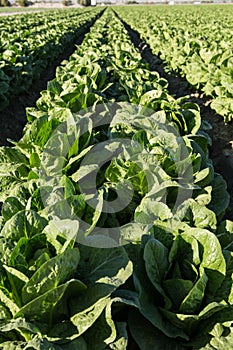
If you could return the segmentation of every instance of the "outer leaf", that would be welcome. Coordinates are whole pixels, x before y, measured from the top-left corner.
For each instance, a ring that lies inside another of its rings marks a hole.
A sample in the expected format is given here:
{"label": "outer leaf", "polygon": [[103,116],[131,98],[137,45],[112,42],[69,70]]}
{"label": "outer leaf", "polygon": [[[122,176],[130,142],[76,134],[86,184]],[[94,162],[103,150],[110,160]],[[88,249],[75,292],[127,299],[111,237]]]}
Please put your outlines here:
{"label": "outer leaf", "polygon": [[200,309],[203,300],[205,295],[205,291],[208,280],[208,278],[204,271],[201,273],[201,277],[198,280],[185,298],[182,302],[179,309],[179,312],[186,314],[196,314]]}
{"label": "outer leaf", "polygon": [[3,204],[2,211],[2,215],[5,221],[7,221],[18,212],[24,209],[24,206],[18,198],[14,197],[8,197]]}
{"label": "outer leaf", "polygon": [[211,202],[208,206],[208,208],[215,212],[217,216],[221,216],[224,213],[227,208],[229,204],[229,195],[227,191],[227,188],[226,183],[222,176],[218,174],[217,176],[216,174],[212,184],[213,187],[212,192],[212,197]]}
{"label": "outer leaf", "polygon": [[33,324],[25,321],[26,320],[22,318],[18,318],[14,320],[12,320],[6,324],[1,325],[0,328],[0,332],[8,332],[14,330],[23,330],[33,334],[33,333],[35,334],[40,333],[39,329]]}
{"label": "outer leaf", "polygon": [[126,281],[132,273],[132,264],[129,260],[128,256],[124,248],[121,247],[105,249],[103,248],[95,248],[84,246],[80,246],[80,253],[81,257],[79,267],[79,272],[82,280],[88,285],[93,285],[96,283],[104,283],[114,289],[118,287]]}
{"label": "outer leaf", "polygon": [[9,297],[4,294],[0,288],[0,299],[1,303],[7,307],[10,311],[12,314],[12,315],[16,314],[19,310],[19,307],[10,299],[9,298]]}
{"label": "outer leaf", "polygon": [[220,287],[213,296],[213,301],[216,301],[221,302],[219,301],[224,300],[232,304],[233,304],[233,253],[228,251],[223,251],[226,263],[226,276],[223,282]]}
{"label": "outer leaf", "polygon": [[213,293],[219,288],[224,279],[226,272],[226,265],[224,257],[222,253],[221,247],[219,242],[215,235],[209,231],[195,228],[191,228],[184,233],[182,235],[185,239],[185,235],[191,235],[198,241],[201,248],[203,250],[201,262],[201,267],[204,268],[205,272],[208,277],[208,281],[207,290],[208,292]]}
{"label": "outer leaf", "polygon": [[162,282],[168,270],[169,265],[168,256],[168,249],[159,241],[154,239],[150,239],[146,245],[144,249],[144,254],[145,266],[147,274],[151,282],[154,286],[157,291],[162,294],[164,298],[168,308],[171,307],[171,303],[169,299],[166,295],[162,287]]}
{"label": "outer leaf", "polygon": [[158,329],[162,332],[169,337],[174,338],[178,336],[184,339],[188,339],[188,337],[183,330],[174,326],[167,320],[163,316],[159,309],[159,307],[155,304],[164,303],[160,299],[158,294],[151,284],[147,277],[146,272],[143,265],[143,262],[139,260],[136,273],[134,276],[134,281],[136,289],[139,294],[139,299],[140,311],[143,316],[152,323],[153,326]]}
{"label": "outer leaf", "polygon": [[170,311],[163,308],[160,308],[161,313],[175,326],[180,328],[184,330],[187,334],[191,334],[196,332],[197,331],[197,327],[199,323],[202,319],[208,319],[208,322],[210,322],[210,318],[215,316],[213,315],[218,312],[220,310],[224,310],[225,307],[226,309],[226,305],[218,303],[211,303],[213,304],[208,304],[208,306],[197,315],[187,315]]}
{"label": "outer leaf", "polygon": [[115,340],[116,336],[116,332],[115,325],[112,319],[111,312],[111,302],[110,302],[106,305],[105,309],[100,316],[85,334],[85,338],[87,342],[87,345],[94,350],[101,350],[105,348],[109,343]]}
{"label": "outer leaf", "polygon": [[154,239],[150,239],[146,245],[144,251],[144,255],[145,265],[147,272],[148,276],[150,279],[152,283],[156,287],[158,283],[161,284],[161,282],[164,278],[165,275],[168,270],[169,265],[168,256],[168,249],[159,241]]}
{"label": "outer leaf", "polygon": [[[88,297],[86,296],[80,300],[80,298],[75,300],[71,304],[72,308],[72,312],[75,313],[71,318],[72,323],[76,326],[77,330],[77,335],[81,335],[88,329],[89,329],[98,318],[101,314],[108,303],[109,299],[105,296],[101,298],[101,294],[106,293],[106,289],[103,289],[103,292],[101,293],[100,289],[97,285],[96,287],[88,289],[87,294],[88,292]],[[96,293],[94,297],[94,293]]]}
{"label": "outer leaf", "polygon": [[127,324],[128,323],[122,322],[116,322],[117,335],[117,339],[109,345],[109,349],[116,350],[127,350],[128,341],[127,328],[126,330]]}
{"label": "outer leaf", "polygon": [[56,219],[58,220],[50,220],[48,224],[45,228],[43,232],[46,234],[47,241],[51,243],[55,248],[56,249],[56,253],[59,254],[63,253],[68,247],[73,247],[77,236],[79,226],[79,222],[76,220],[60,220]]}
{"label": "outer leaf", "polygon": [[168,279],[164,281],[163,282],[163,287],[167,294],[171,299],[173,304],[173,307],[178,310],[182,302],[189,293],[193,286],[193,284],[191,281],[177,278],[171,278],[173,279]]}
{"label": "outer leaf", "polygon": [[141,350],[149,350],[147,349],[156,350],[183,350],[185,349],[178,340],[170,338],[163,333],[158,329],[156,328],[142,316],[141,316],[139,312],[135,310],[130,310],[129,317],[129,324],[130,330],[136,342]]}
{"label": "outer leaf", "polygon": [[34,274],[28,282],[24,285],[22,292],[22,299],[25,304],[41,295],[55,288],[69,279],[74,277],[79,261],[80,257],[79,250],[76,248],[72,249],[69,249],[63,253],[56,256],[43,264]]}
{"label": "outer leaf", "polygon": [[47,223],[47,220],[42,217],[37,213],[31,210],[23,210],[14,215],[11,219],[7,221],[3,228],[1,232],[1,235],[5,238],[9,238],[14,241],[18,241],[21,237],[31,237],[37,233],[43,230]]}
{"label": "outer leaf", "polygon": [[81,281],[77,280],[71,280],[53,289],[52,289],[32,300],[27,304],[20,309],[15,315],[15,317],[24,317],[28,320],[35,320],[40,322],[44,322],[45,324],[49,323],[51,325],[52,322],[56,320],[57,321],[60,317],[64,317],[64,312],[68,313],[68,310],[62,310],[62,316],[57,312],[55,310],[59,302],[63,303],[62,304],[63,308],[67,308],[66,300],[65,299],[83,292],[87,288]]}

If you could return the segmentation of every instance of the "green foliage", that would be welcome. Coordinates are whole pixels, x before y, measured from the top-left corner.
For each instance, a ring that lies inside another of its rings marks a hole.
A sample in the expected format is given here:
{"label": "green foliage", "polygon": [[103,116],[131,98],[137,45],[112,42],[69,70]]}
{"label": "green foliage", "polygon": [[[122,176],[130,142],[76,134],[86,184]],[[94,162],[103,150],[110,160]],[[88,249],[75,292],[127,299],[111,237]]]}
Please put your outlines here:
{"label": "green foliage", "polygon": [[[233,222],[220,220],[228,207],[229,199],[224,180],[214,170],[208,155],[208,140],[201,131],[201,118],[198,106],[187,102],[185,98],[175,99],[167,90],[167,81],[148,69],[139,52],[132,44],[124,27],[112,10],[107,10],[96,22],[77,49],[57,70],[56,76],[42,93],[36,108],[27,109],[28,122],[21,139],[11,147],[1,147],[0,152],[0,199],[3,203],[0,221],[0,349],[91,349],[95,350],[112,349],[124,350],[137,344],[140,349],[223,349],[232,347],[233,253]],[[114,205],[114,193],[122,193],[125,209],[105,213],[104,201]],[[178,191],[190,194],[176,203]],[[103,167],[99,165],[109,154],[113,155]],[[94,190],[91,182],[84,182],[84,188],[80,183],[87,178],[94,179]],[[132,196],[131,201],[125,204],[129,192]],[[128,145],[121,144],[127,138]]]}
{"label": "green foliage", "polygon": [[[96,9],[90,14],[83,13],[83,17],[78,15],[85,10],[76,9],[64,12],[57,10],[50,12],[34,13],[33,16],[24,15],[18,16],[5,17],[1,17],[1,22],[5,29],[0,31],[0,39],[2,47],[0,55],[1,66],[0,73],[0,110],[4,110],[9,104],[12,99],[21,93],[25,93],[35,80],[39,79],[40,75],[48,66],[52,62],[68,47],[83,33],[100,10]],[[12,28],[17,28],[18,34],[18,38],[15,37],[15,33]]]}
{"label": "green foliage", "polygon": [[194,8],[190,7],[177,7],[142,8],[139,12],[137,8],[131,8],[129,12],[126,8],[116,8],[118,14],[134,29],[139,32],[141,36],[150,46],[154,54],[159,56],[164,61],[166,61],[166,70],[177,73],[184,77],[193,86],[204,93],[212,99],[211,107],[219,114],[224,117],[225,122],[231,121],[233,117],[233,112],[232,47],[231,43],[232,39],[231,27],[232,25],[232,10],[231,5],[227,6],[222,6],[216,5],[213,10],[210,6]]}

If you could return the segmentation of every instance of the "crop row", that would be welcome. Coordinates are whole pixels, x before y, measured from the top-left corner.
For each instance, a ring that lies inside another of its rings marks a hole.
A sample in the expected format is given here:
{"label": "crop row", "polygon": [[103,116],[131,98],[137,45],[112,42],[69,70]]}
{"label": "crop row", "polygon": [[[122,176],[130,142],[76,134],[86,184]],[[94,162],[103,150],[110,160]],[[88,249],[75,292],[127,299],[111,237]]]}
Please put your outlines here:
{"label": "crop row", "polygon": [[52,13],[47,12],[42,14],[35,14],[32,19],[28,15],[16,16],[12,17],[10,20],[5,18],[1,21],[0,46],[0,110],[4,110],[9,104],[13,97],[27,91],[34,81],[39,79],[41,73],[61,54],[86,31],[99,11],[99,10],[90,11],[76,10],[74,11],[63,11]]}
{"label": "crop row", "polygon": [[213,7],[209,6],[195,8],[186,6],[177,8],[133,8],[115,8],[120,16],[135,30],[139,32],[142,39],[149,44],[154,54],[158,55],[167,65],[167,69],[174,72],[178,72],[182,76],[193,86],[197,87],[201,91],[212,98],[211,107],[219,114],[223,116],[226,122],[232,120],[233,116],[233,87],[232,69],[233,59],[232,18],[232,6],[221,7]]}
{"label": "crop row", "polygon": [[42,92],[36,108],[27,108],[28,121],[22,138],[11,147],[0,147],[0,199],[3,203],[1,214],[0,249],[0,349],[78,349],[82,350],[125,349],[213,349],[224,350],[224,342],[232,343],[232,265],[232,222],[221,220],[230,202],[222,176],[215,173],[208,155],[208,140],[198,106],[170,96],[167,90],[167,81],[149,69],[132,43],[125,28],[112,10],[108,9],[95,23],[74,54],[57,69],[56,78],[48,83],[47,90]]}

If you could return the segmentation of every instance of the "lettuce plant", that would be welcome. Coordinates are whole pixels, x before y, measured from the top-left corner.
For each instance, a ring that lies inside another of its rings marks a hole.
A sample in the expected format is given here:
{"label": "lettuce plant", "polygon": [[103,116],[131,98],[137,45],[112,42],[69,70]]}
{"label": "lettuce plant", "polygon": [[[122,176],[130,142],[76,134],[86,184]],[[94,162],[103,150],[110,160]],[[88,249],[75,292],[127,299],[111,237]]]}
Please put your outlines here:
{"label": "lettuce plant", "polygon": [[[214,340],[216,333],[214,329],[218,323],[230,327],[232,318],[232,279],[231,274],[232,254],[228,251],[223,251],[216,235],[207,230],[190,228],[179,234],[178,233],[170,243],[162,236],[156,234],[156,227],[154,236],[143,236],[139,261],[135,270],[134,279],[135,287],[139,294],[139,311],[135,313],[139,323],[143,328],[143,318],[147,319],[145,327],[149,327],[150,331],[146,330],[151,338],[150,342],[162,348],[166,343],[169,349],[174,345],[174,339],[181,348],[201,348],[210,342],[211,344],[219,340]],[[131,319],[131,325],[133,334],[138,344],[142,345],[141,349],[146,349],[147,338],[145,344],[139,333],[135,333],[135,319]],[[161,337],[157,335],[162,333]]]}

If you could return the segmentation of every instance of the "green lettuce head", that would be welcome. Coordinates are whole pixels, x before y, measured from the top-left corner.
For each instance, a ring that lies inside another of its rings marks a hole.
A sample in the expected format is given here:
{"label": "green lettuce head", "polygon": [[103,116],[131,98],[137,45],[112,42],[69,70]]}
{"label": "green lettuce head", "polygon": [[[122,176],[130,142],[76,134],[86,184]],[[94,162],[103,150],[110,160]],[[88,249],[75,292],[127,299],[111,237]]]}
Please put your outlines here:
{"label": "green lettuce head", "polygon": [[[143,317],[150,321],[149,327],[157,327],[152,332],[155,344],[162,339],[169,344],[169,339],[174,343],[174,337],[181,347],[195,342],[196,336],[205,343],[211,339],[210,332],[214,325],[233,320],[233,315],[231,303],[231,290],[226,291],[227,286],[231,289],[233,283],[226,283],[232,278],[225,273],[231,260],[231,252],[223,252],[216,235],[207,230],[195,228],[190,228],[174,237],[171,244],[162,241],[147,235],[143,236],[140,261],[135,270],[134,282],[139,295],[139,311]],[[157,331],[163,333],[162,337],[155,337]],[[137,334],[132,330],[134,336],[137,342]]]}

